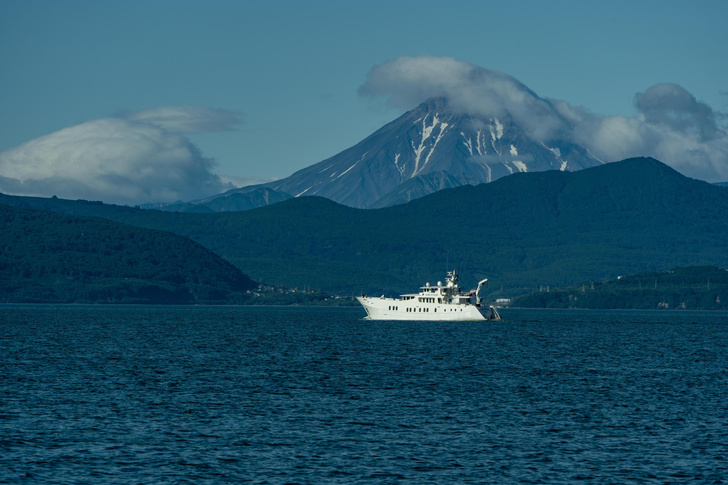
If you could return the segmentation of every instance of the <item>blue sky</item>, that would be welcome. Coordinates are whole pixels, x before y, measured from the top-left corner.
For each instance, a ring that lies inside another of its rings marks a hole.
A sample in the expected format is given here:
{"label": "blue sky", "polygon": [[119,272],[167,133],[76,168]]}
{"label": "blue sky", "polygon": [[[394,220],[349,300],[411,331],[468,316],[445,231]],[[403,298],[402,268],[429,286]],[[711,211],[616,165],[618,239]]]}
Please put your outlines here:
{"label": "blue sky", "polygon": [[[447,57],[512,76],[542,97],[562,100],[602,116],[636,116],[635,95],[661,83],[675,83],[718,115],[728,112],[728,65],[726,61],[728,1],[508,1],[395,2],[331,1],[61,1],[0,1],[0,108],[0,154],[31,150],[26,142],[96,120],[110,120],[102,126],[93,125],[94,134],[107,141],[122,123],[125,129],[143,117],[158,116],[157,108],[182,106],[207,108],[205,125],[136,133],[140,139],[164,135],[166,148],[192,141],[189,158],[196,160],[194,179],[206,171],[240,180],[281,178],[348,148],[403,113],[406,107],[388,105],[386,96],[365,96],[358,94],[373,68],[403,56]],[[11,169],[0,164],[0,177],[14,177]],[[80,137],[80,130],[65,132],[65,141]],[[163,181],[163,170],[175,170],[169,164],[156,174]],[[78,153],[69,149],[67,159]]]}

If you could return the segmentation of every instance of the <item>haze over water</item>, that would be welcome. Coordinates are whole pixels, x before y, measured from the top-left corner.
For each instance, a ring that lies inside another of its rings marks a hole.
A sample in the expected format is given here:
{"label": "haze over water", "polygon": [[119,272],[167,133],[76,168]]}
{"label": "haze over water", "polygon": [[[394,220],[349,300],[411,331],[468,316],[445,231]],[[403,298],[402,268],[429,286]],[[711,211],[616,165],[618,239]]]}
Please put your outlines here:
{"label": "haze over water", "polygon": [[675,482],[722,483],[728,476],[728,352],[728,313],[670,312],[504,310],[502,322],[472,323],[367,322],[359,308],[64,306],[0,306],[0,483],[517,483],[658,483]]}

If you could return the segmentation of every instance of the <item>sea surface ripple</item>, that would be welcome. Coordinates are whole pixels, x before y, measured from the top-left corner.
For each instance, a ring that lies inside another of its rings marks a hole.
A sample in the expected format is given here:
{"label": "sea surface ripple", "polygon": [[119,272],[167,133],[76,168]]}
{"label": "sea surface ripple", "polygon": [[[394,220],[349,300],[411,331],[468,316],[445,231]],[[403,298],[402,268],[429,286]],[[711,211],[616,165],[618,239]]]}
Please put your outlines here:
{"label": "sea surface ripple", "polygon": [[0,483],[249,483],[253,484],[416,483],[725,483],[728,479],[728,313],[664,311],[660,312],[504,310],[501,323],[368,322],[358,308],[190,307],[1,305],[0,310]]}

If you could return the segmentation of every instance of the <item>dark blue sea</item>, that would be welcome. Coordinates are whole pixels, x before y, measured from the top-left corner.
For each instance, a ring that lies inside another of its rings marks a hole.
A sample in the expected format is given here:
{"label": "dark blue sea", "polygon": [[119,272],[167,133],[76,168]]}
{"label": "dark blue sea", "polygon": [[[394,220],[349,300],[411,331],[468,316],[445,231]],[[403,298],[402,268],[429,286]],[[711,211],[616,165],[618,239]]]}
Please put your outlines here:
{"label": "dark blue sea", "polygon": [[359,308],[76,306],[0,306],[0,483],[136,484],[175,483],[329,484],[688,483],[728,483],[728,313],[688,312],[502,310],[504,321],[479,323],[368,322]]}

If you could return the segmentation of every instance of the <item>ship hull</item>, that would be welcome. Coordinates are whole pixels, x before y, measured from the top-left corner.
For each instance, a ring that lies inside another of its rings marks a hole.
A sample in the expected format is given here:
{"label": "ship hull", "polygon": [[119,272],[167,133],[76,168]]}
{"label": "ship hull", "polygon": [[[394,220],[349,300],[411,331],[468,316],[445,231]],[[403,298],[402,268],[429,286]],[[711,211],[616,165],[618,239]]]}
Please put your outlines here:
{"label": "ship hull", "polygon": [[470,304],[453,304],[425,303],[414,300],[407,300],[388,298],[362,297],[356,297],[367,313],[365,319],[372,320],[436,321],[481,321],[501,318],[493,307],[480,307]]}

